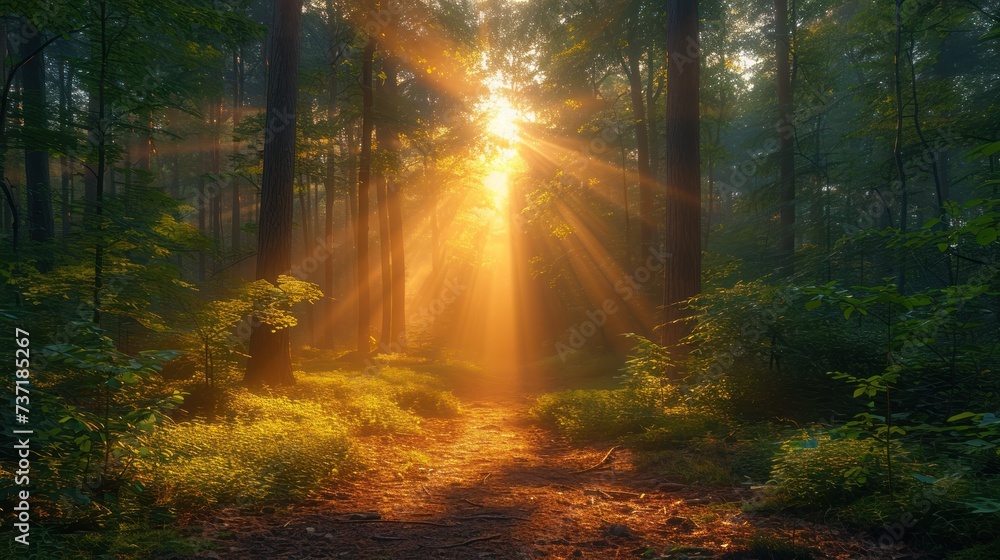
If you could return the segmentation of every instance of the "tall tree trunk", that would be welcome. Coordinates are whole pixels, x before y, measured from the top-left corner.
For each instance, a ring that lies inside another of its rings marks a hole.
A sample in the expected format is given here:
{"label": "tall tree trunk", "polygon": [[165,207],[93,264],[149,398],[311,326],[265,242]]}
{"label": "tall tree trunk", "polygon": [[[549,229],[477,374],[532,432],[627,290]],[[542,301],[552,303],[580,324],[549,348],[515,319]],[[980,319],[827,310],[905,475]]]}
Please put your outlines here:
{"label": "tall tree trunk", "polygon": [[663,301],[665,323],[661,343],[674,347],[691,331],[687,319],[689,312],[681,303],[700,293],[701,257],[701,212],[699,94],[700,61],[698,57],[685,58],[689,39],[698,42],[698,2],[687,0],[668,0],[667,5],[667,50],[668,54],[666,116],[667,215],[666,219],[667,243]]}
{"label": "tall tree trunk", "polygon": [[[41,139],[48,127],[45,100],[45,63],[44,52],[39,52],[23,65],[22,74],[24,93],[24,134],[26,187],[29,237],[34,242],[43,242],[54,236],[48,150]],[[33,53],[42,48],[43,36],[39,30],[22,45],[22,58],[26,59]]]}
{"label": "tall tree trunk", "polygon": [[381,309],[382,320],[379,341],[379,348],[384,352],[390,352],[391,342],[392,298],[392,268],[390,248],[390,237],[388,211],[388,197],[386,160],[385,147],[388,143],[386,126],[380,121],[376,126],[376,136],[380,154],[378,165],[374,181],[376,191],[377,211],[379,226],[379,244],[381,279]]}
{"label": "tall tree trunk", "polygon": [[[68,237],[70,230],[72,201],[71,184],[72,172],[69,157],[63,153],[60,158],[61,192],[61,228],[63,237]],[[60,59],[58,67],[60,90],[60,103],[59,107],[60,123],[63,133],[67,132],[70,117],[69,92],[72,87],[72,72],[66,72],[66,60]]]}
{"label": "tall tree trunk", "polygon": [[[279,275],[288,274],[291,268],[293,197],[296,127],[296,107],[298,95],[299,36],[302,0],[275,0],[272,23],[268,36],[269,64],[267,74],[266,131],[259,225],[256,278],[277,283]],[[285,385],[294,383],[291,365],[289,332],[287,328],[273,332],[271,325],[255,324],[249,342],[249,356],[244,382],[251,385]]]}
{"label": "tall tree trunk", "polygon": [[87,166],[87,178],[89,187],[88,206],[90,210],[90,231],[96,231],[94,266],[93,303],[93,322],[99,325],[101,317],[102,293],[104,286],[104,246],[103,231],[104,227],[103,208],[105,179],[107,163],[107,143],[109,139],[110,129],[106,112],[106,86],[109,52],[107,23],[109,18],[107,11],[107,1],[101,1],[99,11],[99,41],[92,46],[92,53],[99,62],[96,91],[91,91],[90,113],[92,138],[96,138],[97,148],[97,161]]}
{"label": "tall tree trunk", "polygon": [[785,275],[790,275],[794,270],[793,256],[795,248],[795,216],[796,212],[795,195],[794,127],[794,110],[791,77],[791,55],[787,0],[774,0],[775,17],[776,89],[779,118],[779,163],[780,175],[779,179],[780,221],[779,250],[782,270]]}
{"label": "tall tree trunk", "polygon": [[324,181],[325,201],[324,234],[329,256],[324,265],[324,274],[323,291],[325,296],[322,317],[323,335],[320,343],[329,348],[334,348],[334,285],[336,259],[333,252],[335,244],[334,219],[334,204],[336,193],[336,140],[333,134],[333,125],[337,107],[337,68],[340,57],[340,45],[336,39],[338,16],[332,0],[326,0],[328,31],[331,38],[328,54],[329,69],[327,79],[328,94],[327,105],[327,118],[330,128],[326,156],[326,176]]}
{"label": "tall tree trunk", "polygon": [[[390,309],[383,309],[383,327],[388,326],[388,330],[382,337],[383,350],[389,352],[401,352],[405,347],[405,274],[401,208],[396,155],[399,148],[398,134],[391,123],[398,121],[398,61],[392,57],[385,57],[383,64],[383,72],[386,77],[380,93],[381,114],[387,116],[377,132],[380,147],[384,155],[384,187],[386,228],[386,244],[382,247],[383,263],[390,263],[388,278],[383,267],[383,282],[389,281],[383,288],[383,293],[391,303]],[[380,202],[380,218],[382,214],[382,202]]]}
{"label": "tall tree trunk", "polygon": [[370,34],[362,53],[361,87],[363,94],[363,109],[361,145],[358,182],[357,259],[358,291],[358,317],[357,350],[360,355],[367,356],[370,351],[370,324],[368,236],[369,196],[371,173],[372,132],[374,116],[373,93],[373,60],[377,45],[376,37]]}
{"label": "tall tree trunk", "polygon": [[[234,137],[242,116],[242,60],[240,54],[241,50],[234,48],[232,53],[233,61],[233,71],[232,124],[233,128],[232,151],[235,167],[235,159],[239,152],[239,145]],[[238,253],[241,248],[242,209],[240,184],[237,175],[233,173],[230,181],[231,195],[231,249],[234,254]]]}
{"label": "tall tree trunk", "polygon": [[[216,254],[219,255],[224,248],[224,241],[222,231],[222,195],[220,187],[220,179],[222,170],[221,125],[222,98],[220,98],[210,105],[211,164],[212,181],[211,186],[211,215],[212,233]],[[216,259],[213,268],[216,273],[220,268],[221,263]]]}
{"label": "tall tree trunk", "polygon": [[649,132],[640,67],[641,49],[638,38],[641,1],[631,0],[629,18],[626,31],[627,35],[626,64],[624,69],[629,82],[630,95],[637,146],[637,169],[639,177],[639,193],[640,243],[642,255],[647,255],[656,243],[656,227],[654,215],[653,187],[650,163]]}
{"label": "tall tree trunk", "polygon": [[[901,14],[903,0],[896,0],[894,16],[895,30],[893,64],[893,72],[896,113],[895,136],[893,151],[893,155],[897,173],[897,178],[900,195],[900,231],[905,234],[908,229],[908,205],[909,207],[907,180],[902,153],[903,147],[903,95],[901,71],[902,23]],[[902,257],[903,261],[900,266],[901,276],[898,281],[902,286],[900,291],[906,290],[905,258],[906,252],[902,251]],[[888,207],[885,214],[889,214]]]}

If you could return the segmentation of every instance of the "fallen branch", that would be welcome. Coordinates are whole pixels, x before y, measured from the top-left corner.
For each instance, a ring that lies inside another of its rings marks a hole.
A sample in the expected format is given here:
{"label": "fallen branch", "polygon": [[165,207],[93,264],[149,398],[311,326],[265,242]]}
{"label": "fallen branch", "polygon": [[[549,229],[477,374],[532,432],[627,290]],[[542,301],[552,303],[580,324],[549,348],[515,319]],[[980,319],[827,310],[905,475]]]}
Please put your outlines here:
{"label": "fallen branch", "polygon": [[386,536],[374,534],[372,537],[373,540],[380,541],[394,541],[409,540],[404,537]]}
{"label": "fallen branch", "polygon": [[476,507],[482,508],[486,507],[485,505],[477,503],[467,499],[463,498],[462,497],[461,501]]}
{"label": "fallen branch", "polygon": [[513,516],[506,516],[498,515],[482,514],[484,515],[479,515],[460,517],[455,518],[461,520],[477,520],[481,519],[486,520],[512,520],[529,521],[529,519],[525,517]]}
{"label": "fallen branch", "polygon": [[571,474],[581,474],[593,471],[598,469],[605,465],[609,460],[612,456],[614,452],[618,450],[621,447],[616,445],[611,448],[601,460],[601,461],[596,464],[592,466],[582,470],[575,471]]}
{"label": "fallen branch", "polygon": [[585,496],[596,496],[600,497],[604,499],[611,500],[611,496],[605,492],[599,489],[585,489],[583,492]]}
{"label": "fallen branch", "polygon": [[480,542],[493,540],[501,537],[503,535],[495,534],[471,539],[458,543],[436,546],[429,546],[419,545],[423,548],[448,549],[461,547]]}
{"label": "fallen branch", "polygon": [[443,527],[453,527],[458,524],[449,524],[426,521],[412,520],[373,519],[334,519],[335,522],[340,523],[387,523],[410,524],[415,524],[436,526]]}

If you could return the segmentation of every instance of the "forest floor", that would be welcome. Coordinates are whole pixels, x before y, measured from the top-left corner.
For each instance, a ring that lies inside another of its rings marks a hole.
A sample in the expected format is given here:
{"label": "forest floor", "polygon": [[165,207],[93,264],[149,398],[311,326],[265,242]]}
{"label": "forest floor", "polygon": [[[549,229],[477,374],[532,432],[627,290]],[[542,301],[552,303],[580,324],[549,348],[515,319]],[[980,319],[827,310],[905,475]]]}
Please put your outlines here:
{"label": "forest floor", "polygon": [[[742,488],[704,488],[672,483],[668,478],[634,468],[630,450],[573,445],[551,432],[531,424],[527,413],[531,402],[524,394],[465,401],[463,414],[457,418],[426,420],[422,435],[365,438],[366,454],[376,462],[359,475],[339,482],[294,507],[251,514],[234,510],[216,511],[188,521],[202,526],[202,536],[214,544],[208,557],[250,559],[388,558],[397,559],[448,558],[474,559],[559,558],[800,558],[793,549],[811,548],[813,558],[916,558],[899,550],[885,550],[850,531],[771,514],[742,512],[741,505],[749,490]],[[752,543],[780,543],[788,550],[765,556],[753,551]],[[424,458],[415,468],[412,453]]]}

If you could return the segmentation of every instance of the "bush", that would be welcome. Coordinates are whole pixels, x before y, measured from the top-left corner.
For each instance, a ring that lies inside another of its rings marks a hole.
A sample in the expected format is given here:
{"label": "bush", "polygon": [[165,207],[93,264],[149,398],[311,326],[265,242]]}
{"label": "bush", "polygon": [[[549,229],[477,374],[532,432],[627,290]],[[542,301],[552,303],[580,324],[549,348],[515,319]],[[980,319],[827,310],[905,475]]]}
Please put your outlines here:
{"label": "bush", "polygon": [[337,472],[348,460],[350,444],[345,423],[315,403],[290,400],[284,397],[267,397],[240,391],[231,396],[230,410],[234,417],[228,422],[210,424],[199,420],[168,426],[155,435],[150,444],[160,452],[143,463],[143,475],[160,503],[187,508],[219,503],[241,505],[294,500],[316,488],[323,479]]}
{"label": "bush", "polygon": [[[883,445],[873,441],[848,438],[832,438],[826,433],[784,442],[775,458],[769,484],[773,486],[770,497],[775,505],[820,508],[830,505],[844,505],[860,495],[873,493],[884,494],[888,489],[887,472]],[[898,446],[893,446],[893,460],[894,465],[893,480],[896,492],[905,493],[906,480],[902,475],[903,455]]]}

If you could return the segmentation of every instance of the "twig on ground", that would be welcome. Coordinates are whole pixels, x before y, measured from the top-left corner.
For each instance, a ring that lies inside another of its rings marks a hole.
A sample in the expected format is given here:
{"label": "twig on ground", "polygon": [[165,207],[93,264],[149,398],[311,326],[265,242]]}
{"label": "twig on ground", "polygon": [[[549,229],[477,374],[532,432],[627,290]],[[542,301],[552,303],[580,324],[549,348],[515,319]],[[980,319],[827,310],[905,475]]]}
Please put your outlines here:
{"label": "twig on ground", "polygon": [[429,496],[427,497],[432,497],[431,493],[428,490],[425,485],[422,484],[421,487],[425,495]]}
{"label": "twig on ground", "polygon": [[488,514],[479,515],[460,517],[455,518],[461,520],[513,520],[528,521],[529,519],[525,517],[513,516],[492,515]]}
{"label": "twig on ground", "polygon": [[482,508],[486,507],[485,505],[478,503],[472,501],[464,498],[462,498],[461,501],[476,507]]}
{"label": "twig on ground", "polygon": [[486,484],[488,479],[492,476],[492,474],[494,473],[490,472],[482,479],[482,483],[485,484]]}
{"label": "twig on ground", "polygon": [[381,541],[394,541],[409,540],[404,537],[400,537],[381,535],[376,534],[372,536],[372,540]]}
{"label": "twig on ground", "polygon": [[377,519],[334,519],[335,522],[340,523],[387,523],[410,524],[415,524],[436,526],[445,527],[453,527],[458,524],[451,524],[432,522],[428,521],[410,520]]}
{"label": "twig on ground", "polygon": [[585,489],[583,492],[584,495],[591,496],[597,496],[607,500],[612,500],[611,496],[605,492],[599,489]]}
{"label": "twig on ground", "polygon": [[593,471],[598,469],[605,465],[609,460],[612,456],[614,452],[618,450],[621,447],[616,445],[611,448],[601,460],[601,461],[594,465],[583,470],[573,471],[573,474],[581,474]]}
{"label": "twig on ground", "polygon": [[503,535],[497,534],[474,538],[462,542],[445,545],[435,546],[429,546],[419,545],[423,548],[428,548],[445,549],[456,548],[480,542],[493,540],[501,537]]}

